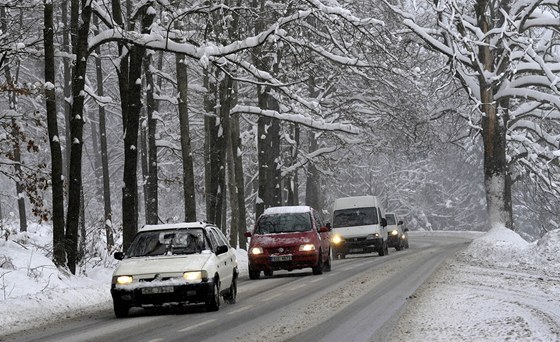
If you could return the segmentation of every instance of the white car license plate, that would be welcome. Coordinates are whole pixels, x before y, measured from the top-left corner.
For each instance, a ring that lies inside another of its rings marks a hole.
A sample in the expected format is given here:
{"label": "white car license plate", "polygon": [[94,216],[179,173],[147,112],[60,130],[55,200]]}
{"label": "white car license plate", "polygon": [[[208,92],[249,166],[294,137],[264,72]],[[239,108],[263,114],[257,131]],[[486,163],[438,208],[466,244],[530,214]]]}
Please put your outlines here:
{"label": "white car license plate", "polygon": [[273,262],[290,261],[292,260],[292,255],[283,255],[281,256],[271,256],[271,261]]}
{"label": "white car license plate", "polygon": [[152,287],[142,288],[142,294],[156,294],[167,293],[171,293],[174,291],[174,287],[172,286],[163,286],[159,287]]}

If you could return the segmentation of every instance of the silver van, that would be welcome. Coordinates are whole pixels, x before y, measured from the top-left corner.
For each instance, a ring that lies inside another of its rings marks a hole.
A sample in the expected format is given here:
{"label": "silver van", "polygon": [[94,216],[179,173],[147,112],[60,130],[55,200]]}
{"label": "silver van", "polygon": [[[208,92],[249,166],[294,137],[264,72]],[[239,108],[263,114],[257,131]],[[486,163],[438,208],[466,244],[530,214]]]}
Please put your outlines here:
{"label": "silver van", "polygon": [[331,243],[334,256],[339,256],[342,260],[348,254],[377,252],[380,257],[388,254],[388,235],[386,227],[385,210],[376,196],[357,196],[355,197],[346,197],[336,199],[333,206],[332,227],[332,236]]}

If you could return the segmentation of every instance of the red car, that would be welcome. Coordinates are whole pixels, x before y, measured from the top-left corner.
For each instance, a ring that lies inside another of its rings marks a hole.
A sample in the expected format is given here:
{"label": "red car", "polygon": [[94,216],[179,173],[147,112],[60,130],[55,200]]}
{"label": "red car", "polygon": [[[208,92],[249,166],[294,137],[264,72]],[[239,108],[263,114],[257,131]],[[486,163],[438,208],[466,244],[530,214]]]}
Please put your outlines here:
{"label": "red car", "polygon": [[249,248],[248,257],[249,279],[258,279],[262,270],[266,276],[272,276],[275,270],[286,270],[290,271],[295,269],[312,268],[313,274],[321,274],[325,271],[331,271],[330,224],[324,225],[317,211],[308,206],[269,207],[258,219],[253,232],[246,232],[246,236],[251,238]]}

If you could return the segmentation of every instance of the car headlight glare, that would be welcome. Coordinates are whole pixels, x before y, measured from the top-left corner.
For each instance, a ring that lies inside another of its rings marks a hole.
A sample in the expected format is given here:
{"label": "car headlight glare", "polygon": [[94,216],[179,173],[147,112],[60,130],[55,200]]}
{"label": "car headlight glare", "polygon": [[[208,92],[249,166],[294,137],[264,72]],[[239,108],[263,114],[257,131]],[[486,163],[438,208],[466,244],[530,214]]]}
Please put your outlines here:
{"label": "car headlight glare", "polygon": [[335,244],[340,244],[342,241],[342,237],[339,235],[334,235],[332,239],[332,242]]}
{"label": "car headlight glare", "polygon": [[312,244],[303,244],[305,245],[300,245],[299,247],[299,251],[313,251],[315,250],[315,246]]}
{"label": "car headlight glare", "polygon": [[260,247],[253,247],[250,252],[251,254],[256,255],[263,254],[263,249]]}
{"label": "car headlight glare", "polygon": [[394,235],[398,235],[398,231],[397,230],[393,230],[392,232],[391,230],[391,235],[396,236]]}
{"label": "car headlight glare", "polygon": [[118,276],[116,279],[116,283],[119,285],[127,285],[132,283],[133,279],[133,277],[131,276],[125,275],[127,276]]}
{"label": "car headlight glare", "polygon": [[183,273],[183,278],[189,283],[199,283],[208,279],[207,272],[203,270],[201,271],[188,271]]}

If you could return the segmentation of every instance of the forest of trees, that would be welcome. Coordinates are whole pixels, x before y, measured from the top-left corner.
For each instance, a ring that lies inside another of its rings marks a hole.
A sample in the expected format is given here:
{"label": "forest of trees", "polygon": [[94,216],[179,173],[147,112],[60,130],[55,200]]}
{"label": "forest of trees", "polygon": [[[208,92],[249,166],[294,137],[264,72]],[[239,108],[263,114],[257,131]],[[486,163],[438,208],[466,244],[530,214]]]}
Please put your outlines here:
{"label": "forest of trees", "polygon": [[[557,84],[560,79],[560,8],[557,1],[440,0],[426,1],[218,0],[212,1],[153,0],[0,0],[0,102],[1,176],[0,217],[4,220],[18,220],[22,232],[33,219],[53,225],[52,257],[56,264],[76,274],[84,257],[126,249],[139,226],[167,222],[205,220],[218,224],[234,246],[245,247],[244,233],[267,206],[311,204],[328,218],[331,201],[338,196],[373,194],[381,197],[389,210],[398,212],[410,229],[483,230],[498,223],[534,238],[560,226],[560,95]],[[12,233],[0,225],[2,235]]]}

